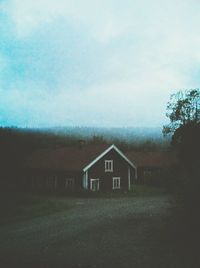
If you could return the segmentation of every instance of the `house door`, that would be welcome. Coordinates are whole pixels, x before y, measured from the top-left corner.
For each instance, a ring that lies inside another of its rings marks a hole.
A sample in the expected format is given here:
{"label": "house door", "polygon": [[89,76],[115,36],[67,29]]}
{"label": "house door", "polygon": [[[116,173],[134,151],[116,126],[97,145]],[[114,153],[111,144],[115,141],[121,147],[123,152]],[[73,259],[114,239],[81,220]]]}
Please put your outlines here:
{"label": "house door", "polygon": [[90,179],[90,190],[95,191],[99,191],[99,179]]}

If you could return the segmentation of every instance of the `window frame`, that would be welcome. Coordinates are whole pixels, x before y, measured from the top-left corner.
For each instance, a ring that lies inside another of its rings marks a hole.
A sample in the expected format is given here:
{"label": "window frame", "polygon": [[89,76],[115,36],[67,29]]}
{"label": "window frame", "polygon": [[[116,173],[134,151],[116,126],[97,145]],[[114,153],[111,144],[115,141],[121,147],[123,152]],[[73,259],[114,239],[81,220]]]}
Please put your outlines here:
{"label": "window frame", "polygon": [[105,169],[105,172],[113,172],[113,160],[105,160],[104,164],[105,166],[104,165]]}
{"label": "window frame", "polygon": [[[119,177],[113,177],[112,189],[114,190],[117,189],[121,189],[121,178]],[[117,180],[117,188],[115,184],[115,183]]]}
{"label": "window frame", "polygon": [[75,181],[75,179],[73,178],[65,178],[65,189],[74,189]]}

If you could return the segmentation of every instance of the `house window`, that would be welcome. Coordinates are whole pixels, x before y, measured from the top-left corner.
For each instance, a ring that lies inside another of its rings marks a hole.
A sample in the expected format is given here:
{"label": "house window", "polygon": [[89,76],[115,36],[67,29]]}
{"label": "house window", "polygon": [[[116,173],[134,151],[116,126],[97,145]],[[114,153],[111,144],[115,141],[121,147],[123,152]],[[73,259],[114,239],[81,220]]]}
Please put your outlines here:
{"label": "house window", "polygon": [[145,178],[146,177],[151,177],[152,175],[152,171],[150,170],[144,170],[143,174]]}
{"label": "house window", "polygon": [[90,190],[95,191],[99,191],[99,179],[90,179]]}
{"label": "house window", "polygon": [[113,177],[113,189],[120,189],[120,177]]}
{"label": "house window", "polygon": [[66,178],[65,181],[65,188],[68,189],[73,189],[74,187],[74,179],[72,178]]}
{"label": "house window", "polygon": [[113,160],[105,160],[105,172],[113,172]]}

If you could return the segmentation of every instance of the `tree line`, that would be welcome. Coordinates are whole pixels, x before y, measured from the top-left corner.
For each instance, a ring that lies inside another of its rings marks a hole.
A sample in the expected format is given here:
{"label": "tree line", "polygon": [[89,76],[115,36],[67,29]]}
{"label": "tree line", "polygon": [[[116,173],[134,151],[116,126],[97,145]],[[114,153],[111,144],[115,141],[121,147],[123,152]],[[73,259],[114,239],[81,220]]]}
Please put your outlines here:
{"label": "tree line", "polygon": [[164,135],[172,134],[171,141],[171,145],[173,149],[177,154],[179,160],[179,164],[176,169],[172,178],[170,185],[175,203],[176,225],[176,230],[181,230],[183,243],[190,244],[191,249],[194,253],[197,249],[197,244],[199,243],[200,235],[199,229],[200,223],[200,147],[200,89],[189,89],[180,91],[172,95],[167,106],[167,116],[170,120],[169,124],[163,127],[163,131]]}

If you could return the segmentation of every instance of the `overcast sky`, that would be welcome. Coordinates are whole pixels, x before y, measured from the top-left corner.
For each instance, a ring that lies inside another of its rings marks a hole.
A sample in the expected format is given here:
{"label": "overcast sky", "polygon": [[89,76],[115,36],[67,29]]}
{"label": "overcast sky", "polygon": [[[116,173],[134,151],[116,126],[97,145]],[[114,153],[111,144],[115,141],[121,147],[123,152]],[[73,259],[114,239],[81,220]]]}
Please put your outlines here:
{"label": "overcast sky", "polygon": [[161,126],[166,121],[165,114],[166,104],[171,93],[182,88],[199,88],[200,76],[200,0],[78,0],[0,0],[0,125],[9,126],[39,127],[54,126],[122,126]]}

